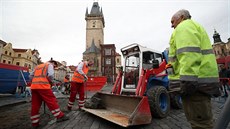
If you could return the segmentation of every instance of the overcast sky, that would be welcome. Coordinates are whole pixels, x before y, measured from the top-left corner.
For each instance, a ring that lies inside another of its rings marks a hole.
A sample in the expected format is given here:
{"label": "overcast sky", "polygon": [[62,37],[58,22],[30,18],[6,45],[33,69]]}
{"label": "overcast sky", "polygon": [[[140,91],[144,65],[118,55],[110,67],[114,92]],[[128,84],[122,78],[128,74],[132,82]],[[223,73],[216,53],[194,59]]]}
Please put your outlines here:
{"label": "overcast sky", "polygon": [[[62,61],[66,61],[68,65],[76,65],[82,58],[82,54],[85,50],[86,36],[86,27],[85,14],[87,6],[90,12],[94,0],[0,0],[0,39],[8,43],[12,43],[13,48],[32,49],[36,49],[39,51],[42,61],[48,61],[52,56],[55,60]],[[169,47],[169,41],[172,31],[170,20],[173,14],[180,9],[185,9],[189,10],[193,20],[198,22],[203,25],[210,37],[211,42],[213,42],[213,38],[212,38],[215,28],[220,35],[223,42],[227,42],[227,40],[230,36],[230,0],[98,0],[99,4],[103,11],[105,21],[104,36],[104,44],[115,44],[116,48],[116,51],[120,53],[120,49],[125,46],[132,43],[137,43],[147,47],[162,51],[167,47]]]}

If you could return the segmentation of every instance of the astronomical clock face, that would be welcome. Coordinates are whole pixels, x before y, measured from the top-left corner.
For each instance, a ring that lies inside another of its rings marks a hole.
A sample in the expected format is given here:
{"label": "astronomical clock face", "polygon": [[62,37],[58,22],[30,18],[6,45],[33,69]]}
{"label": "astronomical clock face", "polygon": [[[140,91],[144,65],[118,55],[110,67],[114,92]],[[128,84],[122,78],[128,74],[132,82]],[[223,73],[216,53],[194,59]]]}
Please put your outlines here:
{"label": "astronomical clock face", "polygon": [[92,22],[92,26],[93,28],[96,27],[96,21],[94,19]]}

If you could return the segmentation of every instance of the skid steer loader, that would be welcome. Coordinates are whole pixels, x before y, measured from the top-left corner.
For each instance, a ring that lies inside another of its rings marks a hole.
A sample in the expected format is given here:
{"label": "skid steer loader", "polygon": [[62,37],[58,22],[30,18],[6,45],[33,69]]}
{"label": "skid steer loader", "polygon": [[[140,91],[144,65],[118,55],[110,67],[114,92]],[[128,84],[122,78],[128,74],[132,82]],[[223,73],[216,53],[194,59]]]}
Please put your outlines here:
{"label": "skid steer loader", "polygon": [[88,101],[85,104],[84,110],[95,115],[117,124],[121,126],[126,127],[135,125],[148,124],[152,122],[152,116],[162,118],[167,116],[170,110],[170,96],[168,90],[168,79],[166,71],[166,66],[167,62],[162,53],[152,49],[144,47],[138,44],[134,43],[127,46],[121,49],[122,54],[123,58],[123,65],[120,69],[120,71],[113,86],[111,93],[106,93],[98,92]]}

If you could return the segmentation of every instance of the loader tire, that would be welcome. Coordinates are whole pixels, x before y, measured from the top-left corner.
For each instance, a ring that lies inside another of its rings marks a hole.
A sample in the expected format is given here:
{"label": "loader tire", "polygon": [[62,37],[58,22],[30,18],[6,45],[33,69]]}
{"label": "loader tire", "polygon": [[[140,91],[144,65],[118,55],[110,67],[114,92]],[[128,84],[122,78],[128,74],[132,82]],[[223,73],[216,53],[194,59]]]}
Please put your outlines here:
{"label": "loader tire", "polygon": [[171,100],[170,100],[172,108],[177,109],[182,109],[182,103],[181,96],[179,95],[170,95]]}
{"label": "loader tire", "polygon": [[149,103],[152,116],[158,118],[163,118],[167,116],[169,114],[170,110],[170,97],[168,92],[166,88],[162,86],[155,86],[151,88],[147,91],[147,94]]}

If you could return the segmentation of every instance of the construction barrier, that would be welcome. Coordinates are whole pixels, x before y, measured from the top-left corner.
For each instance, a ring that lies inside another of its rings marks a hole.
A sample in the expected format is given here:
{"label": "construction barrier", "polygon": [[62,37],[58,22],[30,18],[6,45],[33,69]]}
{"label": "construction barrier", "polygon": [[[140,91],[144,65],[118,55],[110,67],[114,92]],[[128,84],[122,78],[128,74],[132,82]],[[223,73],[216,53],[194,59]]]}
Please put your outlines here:
{"label": "construction barrier", "polygon": [[0,93],[8,93],[13,94],[17,93],[17,89],[23,90],[19,88],[22,88],[27,85],[27,81],[29,80],[29,73],[28,68],[15,65],[6,64],[2,63],[0,63]]}
{"label": "construction barrier", "polygon": [[103,76],[98,76],[96,77],[88,77],[88,81],[86,83],[86,89],[84,90],[89,91],[100,91],[107,82],[107,77]]}

